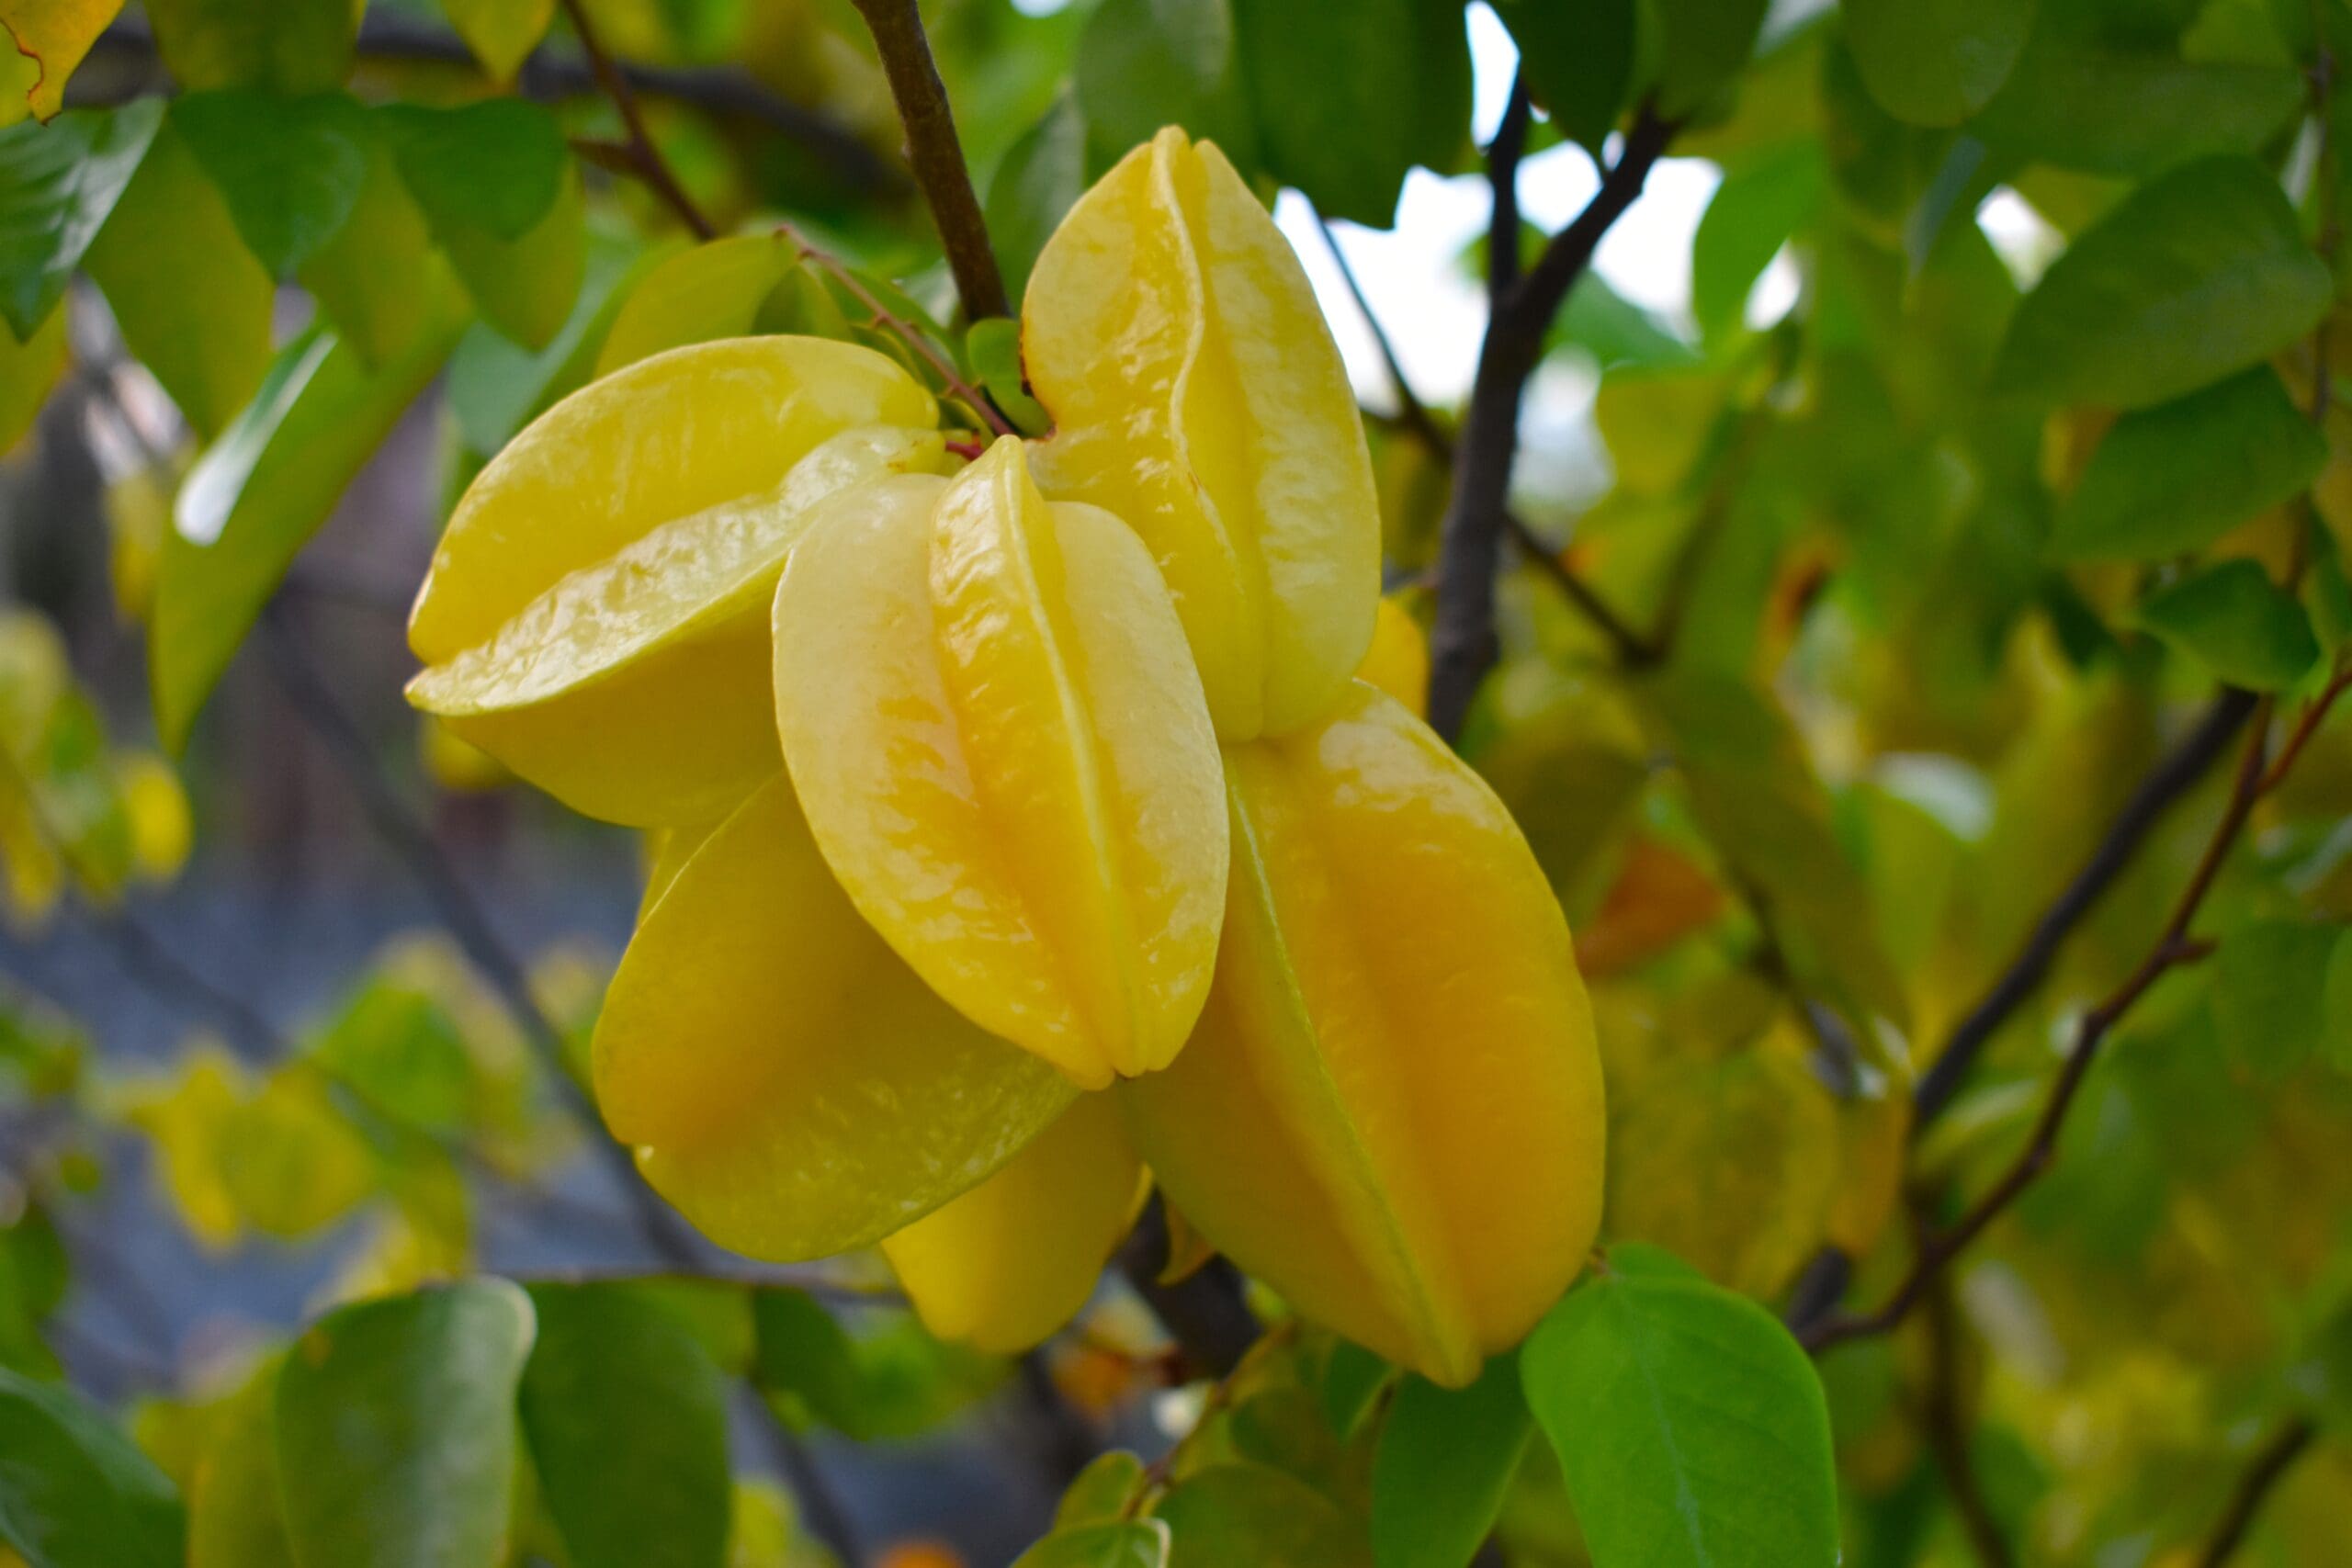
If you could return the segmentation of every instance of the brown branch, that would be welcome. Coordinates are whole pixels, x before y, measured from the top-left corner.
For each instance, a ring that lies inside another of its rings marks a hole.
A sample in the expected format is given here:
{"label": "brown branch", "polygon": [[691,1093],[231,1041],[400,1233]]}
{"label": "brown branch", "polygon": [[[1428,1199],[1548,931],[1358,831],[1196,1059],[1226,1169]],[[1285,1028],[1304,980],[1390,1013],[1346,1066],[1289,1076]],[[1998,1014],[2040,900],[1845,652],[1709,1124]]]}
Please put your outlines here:
{"label": "brown branch", "polygon": [[1532,101],[1522,74],[1515,74],[1503,115],[1487,150],[1487,164],[1491,206],[1487,263],[1487,283],[1490,300],[1500,301],[1517,283],[1521,267],[1521,222],[1517,178],[1532,121]]}
{"label": "brown branch", "polygon": [[1182,1355],[1185,1377],[1221,1379],[1229,1375],[1261,1336],[1261,1325],[1244,1299],[1240,1277],[1228,1261],[1216,1258],[1183,1280],[1166,1283],[1159,1278],[1169,1256],[1170,1235],[1163,1202],[1155,1195],[1116,1256],[1115,1264],[1175,1340]]}
{"label": "brown branch", "polygon": [[2214,1533],[2196,1560],[2199,1568],[2223,1568],[2244,1541],[2273,1489],[2316,1438],[2316,1428],[2311,1421],[2300,1419],[2288,1424],[2259,1450],[2239,1481]]}
{"label": "brown branch", "polygon": [[[1459,444],[1453,491],[1441,535],[1428,706],[1430,724],[1449,740],[1457,735],[1476,689],[1500,653],[1494,623],[1497,570],[1508,526],[1508,501],[1526,382],[1539,362],[1550,324],[1611,225],[1634,201],[1675,128],[1645,108],[1625,139],[1619,157],[1585,209],[1553,238],[1532,269],[1492,299],[1487,327]],[[1490,152],[1490,175],[1499,194],[1516,178],[1517,150],[1499,138]],[[1516,210],[1498,199],[1494,218],[1510,227],[1489,231],[1490,254],[1517,248]]]}
{"label": "brown branch", "polygon": [[[2079,1021],[2075,1039],[2023,1148],[1990,1189],[1949,1228],[1923,1235],[1911,1268],[1882,1305],[1867,1313],[1827,1313],[1795,1330],[1800,1342],[1815,1354],[1843,1341],[1886,1332],[1904,1321],[1945,1269],[2052,1165],[2064,1123],[2108,1035],[2155,983],[2176,967],[2198,961],[2212,951],[2212,943],[2191,938],[2190,928],[2256,805],[2283,775],[2265,764],[2273,699],[2259,701],[2222,818],[2156,941],[2123,982]],[[2305,709],[2287,745],[2298,753],[2352,681],[2352,670],[2342,671]]]}
{"label": "brown branch", "polygon": [[958,138],[945,91],[931,52],[916,0],[854,0],[873,36],[905,131],[909,162],[931,211],[967,317],[974,321],[1010,314],[1006,292]]}
{"label": "brown branch", "polygon": [[560,0],[562,8],[581,43],[592,73],[621,118],[638,174],[699,240],[709,241],[718,231],[685,192],[650,134],[629,82],[605,51],[581,0]]}
{"label": "brown branch", "polygon": [[1927,1308],[1930,1354],[1929,1381],[1921,1415],[1925,1437],[1968,1540],[1984,1568],[2011,1568],[2015,1559],[2000,1524],[1993,1513],[1977,1477],[1960,1388],[1960,1315],[1947,1281],[1930,1293]]}

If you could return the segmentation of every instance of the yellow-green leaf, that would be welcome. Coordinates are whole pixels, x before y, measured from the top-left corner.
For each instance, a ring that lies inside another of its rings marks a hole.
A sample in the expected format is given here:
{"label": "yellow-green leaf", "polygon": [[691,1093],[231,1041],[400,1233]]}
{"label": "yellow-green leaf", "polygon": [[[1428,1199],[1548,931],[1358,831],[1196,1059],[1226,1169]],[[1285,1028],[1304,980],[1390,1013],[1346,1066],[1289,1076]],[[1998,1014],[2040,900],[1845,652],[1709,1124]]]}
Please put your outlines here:
{"label": "yellow-green leaf", "polygon": [[38,73],[24,98],[32,115],[46,121],[62,108],[64,85],[93,43],[121,8],[123,0],[6,0],[0,4],[0,27],[17,53],[34,65]]}

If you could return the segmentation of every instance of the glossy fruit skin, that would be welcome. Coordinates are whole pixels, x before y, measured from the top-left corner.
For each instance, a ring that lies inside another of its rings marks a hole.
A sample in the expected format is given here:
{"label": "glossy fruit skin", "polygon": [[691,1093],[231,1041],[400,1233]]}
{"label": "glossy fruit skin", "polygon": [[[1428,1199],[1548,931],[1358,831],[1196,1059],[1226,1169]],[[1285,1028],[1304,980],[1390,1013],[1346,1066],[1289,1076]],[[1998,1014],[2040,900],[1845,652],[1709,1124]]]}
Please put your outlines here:
{"label": "glossy fruit skin", "polygon": [[596,1099],[616,1138],[634,1146],[648,1181],[716,1242],[753,1257],[789,1261],[830,1255],[878,1241],[987,1178],[1064,1111],[1074,1093],[1063,1077],[1030,1054],[982,1033],[937,998],[856,915],[819,855],[787,779],[776,774],[677,865],[644,916],[609,989],[592,1047]]}
{"label": "glossy fruit skin", "polygon": [[1132,1223],[1148,1187],[1141,1162],[1128,1139],[1118,1107],[1108,1095],[1083,1095],[999,1172],[880,1245],[924,1325],[936,1337],[997,1354],[1015,1354],[1035,1347],[1069,1323],[1091,1296],[1105,1262]]}
{"label": "glossy fruit skin", "polygon": [[1033,389],[1057,426],[1038,454],[1039,477],[1051,495],[1099,504],[1127,521],[1148,544],[1173,592],[1222,739],[1281,733],[1317,718],[1339,698],[1370,642],[1379,587],[1379,509],[1360,416],[1340,356],[1298,262],[1263,208],[1216,147],[1170,128],[1127,156],[1080,199],[1039,255],[1023,299],[1023,359]]}
{"label": "glossy fruit skin", "polygon": [[1216,1246],[1310,1317],[1448,1387],[1470,1382],[1485,1357],[1516,1343],[1577,1276],[1599,1227],[1605,1111],[1591,1018],[1558,907],[1510,817],[1479,779],[1402,706],[1359,682],[1324,723],[1283,739],[1227,749],[1235,856],[1216,980],[1198,1031],[1170,1070],[1120,1087],[1134,1136],[1169,1198]]}
{"label": "glossy fruit skin", "polygon": [[1174,610],[1148,554],[1120,521],[1090,506],[1048,503],[1030,479],[1022,441],[1006,437],[950,482],[902,478],[843,498],[796,548],[775,596],[775,712],[786,760],[823,854],[859,910],[917,973],[973,1022],[1051,1061],[1083,1089],[1165,1066],[1189,1034],[1210,984],[1228,850],[1216,739]]}
{"label": "glossy fruit skin", "polygon": [[881,474],[941,468],[936,403],[902,368],[871,350],[823,339],[775,336],[697,344],[643,359],[566,398],[516,437],[468,489],[445,533],[410,622],[411,645],[426,668],[411,699],[447,718],[458,734],[583,813],[642,827],[708,820],[725,812],[776,767],[776,747],[766,716],[766,593],[808,513],[826,493]]}

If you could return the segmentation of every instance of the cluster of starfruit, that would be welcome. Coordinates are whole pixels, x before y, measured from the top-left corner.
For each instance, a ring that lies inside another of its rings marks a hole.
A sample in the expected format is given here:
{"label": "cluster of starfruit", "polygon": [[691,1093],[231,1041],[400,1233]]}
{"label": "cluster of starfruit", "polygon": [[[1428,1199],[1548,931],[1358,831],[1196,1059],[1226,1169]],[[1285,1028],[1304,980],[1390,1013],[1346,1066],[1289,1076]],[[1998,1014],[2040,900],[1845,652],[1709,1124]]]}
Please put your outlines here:
{"label": "cluster of starfruit", "polygon": [[776,335],[682,347],[608,375],[549,411],[484,470],[458,506],[413,615],[413,701],[523,776],[587,814],[654,830],[650,887],[594,1042],[597,1100],[650,1183],[718,1243],[768,1259],[810,1258],[878,1243],[934,1330],[998,1349],[1035,1344],[1080,1309],[1153,1180],[1193,1228],[1304,1314],[1449,1385],[1521,1337],[1575,1277],[1599,1222],[1603,1110],[1589,1016],[1557,903],[1504,807],[1406,706],[1353,677],[1373,642],[1379,588],[1377,507],[1357,408],[1303,272],[1262,206],[1216,148],[1169,130],[1117,164],[1072,210],[1035,265],[1023,310],[1023,366],[1054,433],[959,456],[928,392],[886,356],[844,343]]}

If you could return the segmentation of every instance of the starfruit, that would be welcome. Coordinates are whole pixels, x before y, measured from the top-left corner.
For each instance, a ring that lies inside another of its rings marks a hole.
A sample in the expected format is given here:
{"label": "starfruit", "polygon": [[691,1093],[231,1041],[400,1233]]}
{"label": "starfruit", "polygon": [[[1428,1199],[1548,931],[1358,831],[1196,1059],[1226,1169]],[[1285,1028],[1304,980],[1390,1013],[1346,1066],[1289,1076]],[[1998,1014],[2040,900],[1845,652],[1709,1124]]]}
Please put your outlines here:
{"label": "starfruit", "polygon": [[447,528],[410,622],[411,645],[426,668],[409,687],[411,700],[522,776],[586,814],[639,826],[707,821],[726,812],[778,766],[770,707],[766,606],[787,550],[824,499],[875,479],[944,466],[933,399],[891,360],[859,346],[811,338],[775,336],[698,344],[644,359],[566,398],[514,440],[470,486]]}
{"label": "starfruit", "polygon": [[1605,1118],[1593,1027],[1562,913],[1508,811],[1478,778],[1402,706],[1359,682],[1320,726],[1227,750],[1233,852],[1227,919],[1213,991],[1195,1035],[1168,1071],[1120,1086],[1133,1135],[1167,1196],[1216,1247],[1310,1317],[1448,1387],[1471,1382],[1486,1356],[1517,1342],[1576,1277],[1599,1226]]}
{"label": "starfruit", "polygon": [[879,483],[835,503],[796,548],[775,595],[775,709],[785,757],[817,841],[855,907],[914,971],[974,1023],[1052,1062],[1085,1089],[1165,1066],[1185,1041],[1208,989],[1224,895],[1227,830],[1214,732],[1173,607],[1148,551],[1120,520],[1090,505],[1047,502],[1031,478],[1020,439],[1005,437],[951,481],[912,477]]}
{"label": "starfruit", "polygon": [[923,1324],[935,1337],[1000,1354],[1018,1353],[1040,1344],[1070,1320],[1091,1297],[1105,1262],[1135,1218],[1146,1188],[1143,1171],[1112,1096],[1084,1095],[996,1175],[882,1242],[882,1249]]}
{"label": "starfruit", "polygon": [[1069,1106],[1075,1091],[1046,1062],[977,1030],[933,994],[855,913],[817,852],[788,780],[778,773],[684,858],[644,915],[610,987],[592,1045],[596,1097],[615,1137],[635,1147],[647,1180],[715,1241],[747,1255],[786,1261],[866,1246],[919,1218],[1000,1168]]}
{"label": "starfruit", "polygon": [[1023,301],[1023,361],[1032,388],[1057,427],[1038,452],[1039,476],[1050,494],[1101,504],[1137,529],[1157,558],[1180,609],[1220,735],[1230,741],[1283,732],[1317,717],[1340,696],[1371,640],[1378,589],[1380,513],[1360,416],[1342,363],[1298,261],[1264,209],[1217,148],[1170,128],[1120,162],[1076,204],[1043,249]]}

